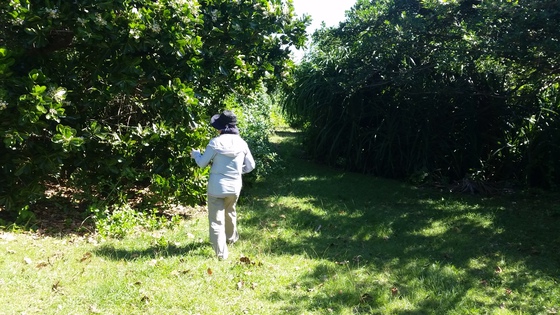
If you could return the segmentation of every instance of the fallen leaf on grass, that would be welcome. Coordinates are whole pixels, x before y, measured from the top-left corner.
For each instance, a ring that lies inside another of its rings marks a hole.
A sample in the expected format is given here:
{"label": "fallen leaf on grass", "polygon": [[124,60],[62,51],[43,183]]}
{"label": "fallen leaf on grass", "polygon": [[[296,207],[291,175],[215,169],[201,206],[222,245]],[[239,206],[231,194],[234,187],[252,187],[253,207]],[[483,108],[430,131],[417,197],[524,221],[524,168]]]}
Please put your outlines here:
{"label": "fallen leaf on grass", "polygon": [[239,280],[241,281],[237,282],[236,286],[237,290],[241,290],[242,289],[244,285],[244,281],[243,280]]}
{"label": "fallen leaf on grass", "polygon": [[80,260],[80,262],[83,262],[91,258],[92,256],[92,255],[90,252],[86,252]]}
{"label": "fallen leaf on grass", "polygon": [[251,259],[247,257],[243,256],[241,256],[239,260],[240,262],[248,265],[261,266],[262,266],[262,264],[261,262],[257,262],[251,261]]}
{"label": "fallen leaf on grass", "polygon": [[398,294],[399,292],[398,288],[394,287],[392,287],[391,290],[391,294],[394,296]]}
{"label": "fallen leaf on grass", "polygon": [[208,268],[207,270],[207,274],[210,275],[214,274],[213,273],[213,272],[211,268]]}
{"label": "fallen leaf on grass", "polygon": [[41,262],[37,264],[36,267],[37,268],[42,268],[48,266],[48,263],[46,262]]}
{"label": "fallen leaf on grass", "polygon": [[186,274],[190,272],[190,270],[173,270],[171,273],[171,275],[176,276],[180,276],[182,274]]}
{"label": "fallen leaf on grass", "polygon": [[372,300],[373,299],[371,295],[367,293],[365,293],[361,295],[360,300],[361,303],[365,303]]}
{"label": "fallen leaf on grass", "polygon": [[58,281],[51,286],[51,290],[54,292],[59,292],[60,288],[60,280]]}

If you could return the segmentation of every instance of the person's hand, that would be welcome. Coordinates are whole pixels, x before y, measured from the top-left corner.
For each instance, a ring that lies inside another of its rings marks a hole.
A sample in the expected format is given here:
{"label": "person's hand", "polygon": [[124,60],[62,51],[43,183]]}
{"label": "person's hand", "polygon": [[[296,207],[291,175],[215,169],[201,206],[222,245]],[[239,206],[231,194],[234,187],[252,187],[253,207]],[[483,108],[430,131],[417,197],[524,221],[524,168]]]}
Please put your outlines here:
{"label": "person's hand", "polygon": [[196,156],[200,155],[200,151],[196,149],[192,149],[190,154],[191,158],[195,158]]}

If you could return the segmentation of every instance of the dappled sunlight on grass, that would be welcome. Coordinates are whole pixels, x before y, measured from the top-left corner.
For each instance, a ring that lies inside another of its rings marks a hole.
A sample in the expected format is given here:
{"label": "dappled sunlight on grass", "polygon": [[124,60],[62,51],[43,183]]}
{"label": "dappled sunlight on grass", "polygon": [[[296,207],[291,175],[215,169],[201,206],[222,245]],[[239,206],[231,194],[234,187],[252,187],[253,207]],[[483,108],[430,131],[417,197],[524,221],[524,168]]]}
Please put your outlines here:
{"label": "dappled sunlight on grass", "polygon": [[433,221],[435,222],[431,222],[430,226],[428,226],[423,229],[422,230],[413,232],[412,235],[420,235],[430,237],[438,236],[447,233],[450,227],[448,224],[441,221]]}
{"label": "dappled sunlight on grass", "polygon": [[0,300],[14,301],[20,296],[27,300],[11,307],[9,314],[32,313],[95,313],[152,314],[340,314],[546,314],[560,311],[560,239],[558,233],[560,207],[535,200],[513,200],[509,198],[482,198],[409,186],[400,182],[342,172],[308,162],[295,155],[294,139],[277,144],[291,170],[264,179],[244,191],[246,195],[240,200],[238,217],[241,239],[230,247],[230,259],[217,261],[207,240],[208,223],[204,213],[182,221],[180,225],[157,231],[139,231],[122,239],[95,240],[18,237],[7,234],[0,238],[0,246],[7,255],[0,256],[0,289]]}
{"label": "dappled sunlight on grass", "polygon": [[296,181],[305,182],[314,181],[318,181],[319,179],[318,177],[314,176],[308,176],[306,177],[300,177],[296,179],[293,180]]}
{"label": "dappled sunlight on grass", "polygon": [[[290,164],[290,175],[280,181],[268,180],[251,192],[257,199],[248,207],[244,225],[252,228],[257,222],[276,222],[265,229],[251,229],[247,232],[251,241],[268,246],[267,253],[281,255],[306,255],[313,259],[312,264],[322,261],[310,272],[303,272],[298,281],[314,289],[306,293],[286,294],[282,297],[292,299],[294,303],[310,304],[317,309],[329,309],[336,313],[391,313],[462,314],[481,309],[507,314],[523,309],[527,312],[540,312],[547,308],[552,309],[559,300],[550,296],[540,306],[528,306],[519,298],[511,298],[515,291],[523,291],[528,300],[539,292],[535,288],[527,287],[530,282],[505,281],[511,275],[503,267],[517,263],[515,278],[535,277],[541,267],[543,272],[558,276],[557,272],[536,261],[535,256],[527,255],[527,239],[519,227],[524,225],[518,219],[509,217],[508,200],[481,199],[477,197],[431,191],[357,174],[343,173],[299,160]],[[551,279],[545,283],[549,286],[556,282]],[[276,207],[266,207],[266,203],[274,203]]]}

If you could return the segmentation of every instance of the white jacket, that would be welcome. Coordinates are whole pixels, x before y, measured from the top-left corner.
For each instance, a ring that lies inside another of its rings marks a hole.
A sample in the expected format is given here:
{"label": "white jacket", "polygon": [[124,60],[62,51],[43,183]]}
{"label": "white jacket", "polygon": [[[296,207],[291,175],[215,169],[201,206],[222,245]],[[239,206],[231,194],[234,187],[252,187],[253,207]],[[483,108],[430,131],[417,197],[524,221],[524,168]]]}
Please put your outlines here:
{"label": "white jacket", "polygon": [[229,134],[223,134],[210,140],[203,154],[199,152],[195,152],[193,157],[199,167],[205,167],[211,163],[210,174],[207,189],[208,195],[219,197],[232,194],[239,195],[242,187],[242,179],[241,175],[252,171],[255,167],[255,162],[247,144],[239,135]]}

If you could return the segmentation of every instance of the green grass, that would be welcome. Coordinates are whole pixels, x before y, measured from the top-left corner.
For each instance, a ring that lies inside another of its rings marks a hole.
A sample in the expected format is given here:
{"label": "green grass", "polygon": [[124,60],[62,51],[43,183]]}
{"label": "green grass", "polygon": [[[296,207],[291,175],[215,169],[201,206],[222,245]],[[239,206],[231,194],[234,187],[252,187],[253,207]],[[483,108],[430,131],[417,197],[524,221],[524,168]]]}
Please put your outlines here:
{"label": "green grass", "polygon": [[207,241],[207,221],[204,213],[165,230],[137,232],[122,239],[101,239],[94,235],[53,237],[4,231],[0,236],[0,313],[5,314],[553,314],[560,311],[560,198],[541,193],[521,194],[491,198],[463,195],[412,186],[400,182],[341,172],[306,161],[293,134],[287,133],[275,139],[286,165],[284,171],[245,189],[239,208],[241,241],[232,247],[229,261],[217,261]]}

